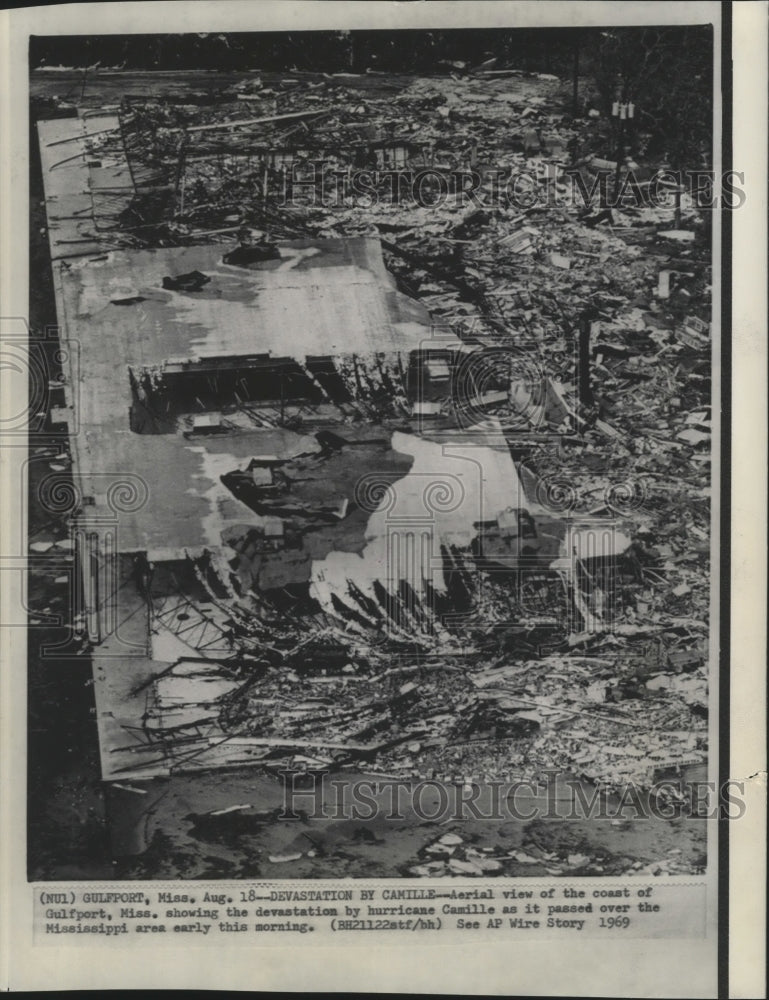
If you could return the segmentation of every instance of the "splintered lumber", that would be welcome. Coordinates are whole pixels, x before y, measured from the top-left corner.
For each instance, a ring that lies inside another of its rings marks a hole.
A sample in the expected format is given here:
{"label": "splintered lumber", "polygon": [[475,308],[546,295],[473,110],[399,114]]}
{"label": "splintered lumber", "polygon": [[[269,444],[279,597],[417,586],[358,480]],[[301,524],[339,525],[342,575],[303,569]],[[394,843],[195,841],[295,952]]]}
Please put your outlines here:
{"label": "splintered lumber", "polygon": [[365,753],[374,752],[389,744],[389,742],[381,744],[366,744],[354,742],[347,742],[329,741],[322,738],[314,739],[309,739],[266,737],[236,737],[229,737],[229,744],[234,746],[243,745],[290,748],[297,747],[305,747]]}
{"label": "splintered lumber", "polygon": [[323,109],[314,111],[303,111],[246,119],[209,123],[186,127],[179,127],[174,131],[182,131],[193,132],[234,127],[240,127],[298,118],[316,117],[330,113],[332,109]]}

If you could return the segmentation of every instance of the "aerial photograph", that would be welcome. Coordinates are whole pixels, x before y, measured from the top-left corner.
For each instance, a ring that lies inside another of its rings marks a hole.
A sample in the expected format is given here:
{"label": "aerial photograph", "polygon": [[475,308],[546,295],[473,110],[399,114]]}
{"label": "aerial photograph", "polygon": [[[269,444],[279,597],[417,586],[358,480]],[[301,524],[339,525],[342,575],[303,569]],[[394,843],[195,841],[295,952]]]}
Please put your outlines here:
{"label": "aerial photograph", "polygon": [[713,252],[714,82],[710,26],[331,31],[32,37],[29,48],[31,393],[38,411],[28,434],[28,880],[482,878],[703,875],[710,864],[703,804],[693,790],[708,778],[717,650],[712,633],[718,444]]}

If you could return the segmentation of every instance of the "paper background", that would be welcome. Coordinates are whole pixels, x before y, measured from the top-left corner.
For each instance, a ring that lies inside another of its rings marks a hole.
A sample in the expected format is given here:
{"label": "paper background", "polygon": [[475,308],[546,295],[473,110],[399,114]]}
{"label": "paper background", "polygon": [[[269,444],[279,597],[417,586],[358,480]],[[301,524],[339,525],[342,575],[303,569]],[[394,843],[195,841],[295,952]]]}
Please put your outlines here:
{"label": "paper background", "polygon": [[[300,955],[292,947],[220,948],[214,961],[206,949],[168,947],[142,962],[132,947],[32,947],[31,893],[25,879],[25,637],[20,590],[24,576],[9,563],[0,563],[4,630],[2,636],[2,922],[3,986],[14,989],[185,988],[430,993],[626,996],[715,996],[717,943],[712,931],[706,940],[526,942],[521,945],[486,943],[459,947],[411,942],[373,949],[365,944],[315,948]],[[764,984],[765,787],[766,353],[767,3],[734,4],[734,169],[745,172],[746,205],[734,213],[733,326],[732,574],[731,777],[746,780],[747,814],[730,828],[730,996],[762,996]],[[0,13],[1,129],[0,218],[2,222],[0,308],[4,336],[27,313],[27,38],[29,34],[389,27],[450,27],[717,22],[721,7],[714,3],[364,3],[310,2],[202,2],[77,4]],[[19,475],[24,449],[3,447],[1,554],[22,554]],[[19,411],[11,395],[3,392],[3,414]]]}

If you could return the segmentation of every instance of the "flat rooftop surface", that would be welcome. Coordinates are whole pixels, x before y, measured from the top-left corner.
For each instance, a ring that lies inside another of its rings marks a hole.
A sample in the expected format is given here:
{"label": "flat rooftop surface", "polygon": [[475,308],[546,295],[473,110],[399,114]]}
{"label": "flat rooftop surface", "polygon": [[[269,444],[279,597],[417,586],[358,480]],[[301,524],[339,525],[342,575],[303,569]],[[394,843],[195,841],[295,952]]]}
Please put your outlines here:
{"label": "flat rooftop surface", "polygon": [[[115,114],[44,121],[38,126],[58,317],[70,356],[67,416],[78,488],[94,502],[87,509],[86,525],[98,531],[101,518],[114,519],[117,483],[129,482],[120,505],[116,544],[118,552],[146,551],[170,558],[222,545],[222,531],[228,524],[253,520],[253,512],[220,483],[220,476],[246,464],[252,455],[276,454],[284,458],[319,450],[314,436],[281,429],[242,429],[224,435],[136,434],[129,424],[134,400],[129,372],[151,377],[165,370],[180,371],[187,361],[210,370],[237,359],[291,358],[302,364],[306,357],[404,355],[431,343],[431,319],[424,306],[399,292],[383,261],[378,238],[299,240],[279,244],[280,258],[243,266],[223,262],[234,243],[146,250],[115,249],[113,232],[134,191]],[[164,280],[193,272],[204,275],[197,292],[163,288]],[[442,333],[439,347],[461,349],[463,345]]]}
{"label": "flat rooftop surface", "polygon": [[[295,358],[342,353],[372,356],[380,352],[408,353],[430,339],[429,316],[422,307],[398,292],[383,264],[377,239],[297,241],[281,246],[282,258],[254,270],[222,263],[228,247],[220,245],[147,251],[117,251],[104,255],[105,259],[54,263],[59,319],[71,349],[72,448],[83,494],[95,497],[95,518],[111,485],[127,476],[145,499],[139,511],[121,511],[118,545],[121,551],[155,549],[188,550],[191,554],[221,543],[222,504],[241,508],[234,520],[246,519],[252,512],[233,497],[218,478],[252,455],[275,453],[285,457],[318,448],[314,438],[283,430],[255,431],[190,439],[174,434],[139,435],[130,429],[130,411],[133,400],[129,372],[160,372],[167,360],[266,356]],[[197,271],[211,278],[199,293],[163,290],[163,278]]]}
{"label": "flat rooftop surface", "polygon": [[[120,358],[137,366],[155,367],[170,359],[193,359],[265,355],[295,358],[402,352],[418,349],[430,336],[430,315],[424,306],[397,291],[392,275],[385,269],[378,238],[362,237],[350,239],[298,240],[279,243],[280,259],[263,261],[248,267],[224,263],[224,257],[235,247],[226,244],[108,252],[104,259],[69,268],[64,279],[68,315],[95,340],[109,328],[125,342]],[[163,288],[163,280],[196,271],[208,278],[199,291],[175,291]]]}

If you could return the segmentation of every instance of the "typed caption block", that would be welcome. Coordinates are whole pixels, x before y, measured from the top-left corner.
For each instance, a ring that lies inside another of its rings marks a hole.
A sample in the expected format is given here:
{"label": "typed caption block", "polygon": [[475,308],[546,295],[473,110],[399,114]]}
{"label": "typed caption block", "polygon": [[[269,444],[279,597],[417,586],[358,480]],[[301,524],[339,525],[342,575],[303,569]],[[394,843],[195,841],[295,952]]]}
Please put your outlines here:
{"label": "typed caption block", "polygon": [[473,885],[453,881],[436,886],[392,885],[319,887],[293,883],[188,884],[179,886],[125,884],[87,887],[70,885],[34,887],[34,931],[37,944],[160,942],[173,945],[210,940],[271,945],[339,941],[359,935],[391,941],[394,935],[419,933],[423,941],[431,937],[445,944],[447,936],[460,940],[476,937],[488,940],[574,937],[697,938],[705,935],[706,883],[651,882],[630,879],[619,882],[591,882]]}

